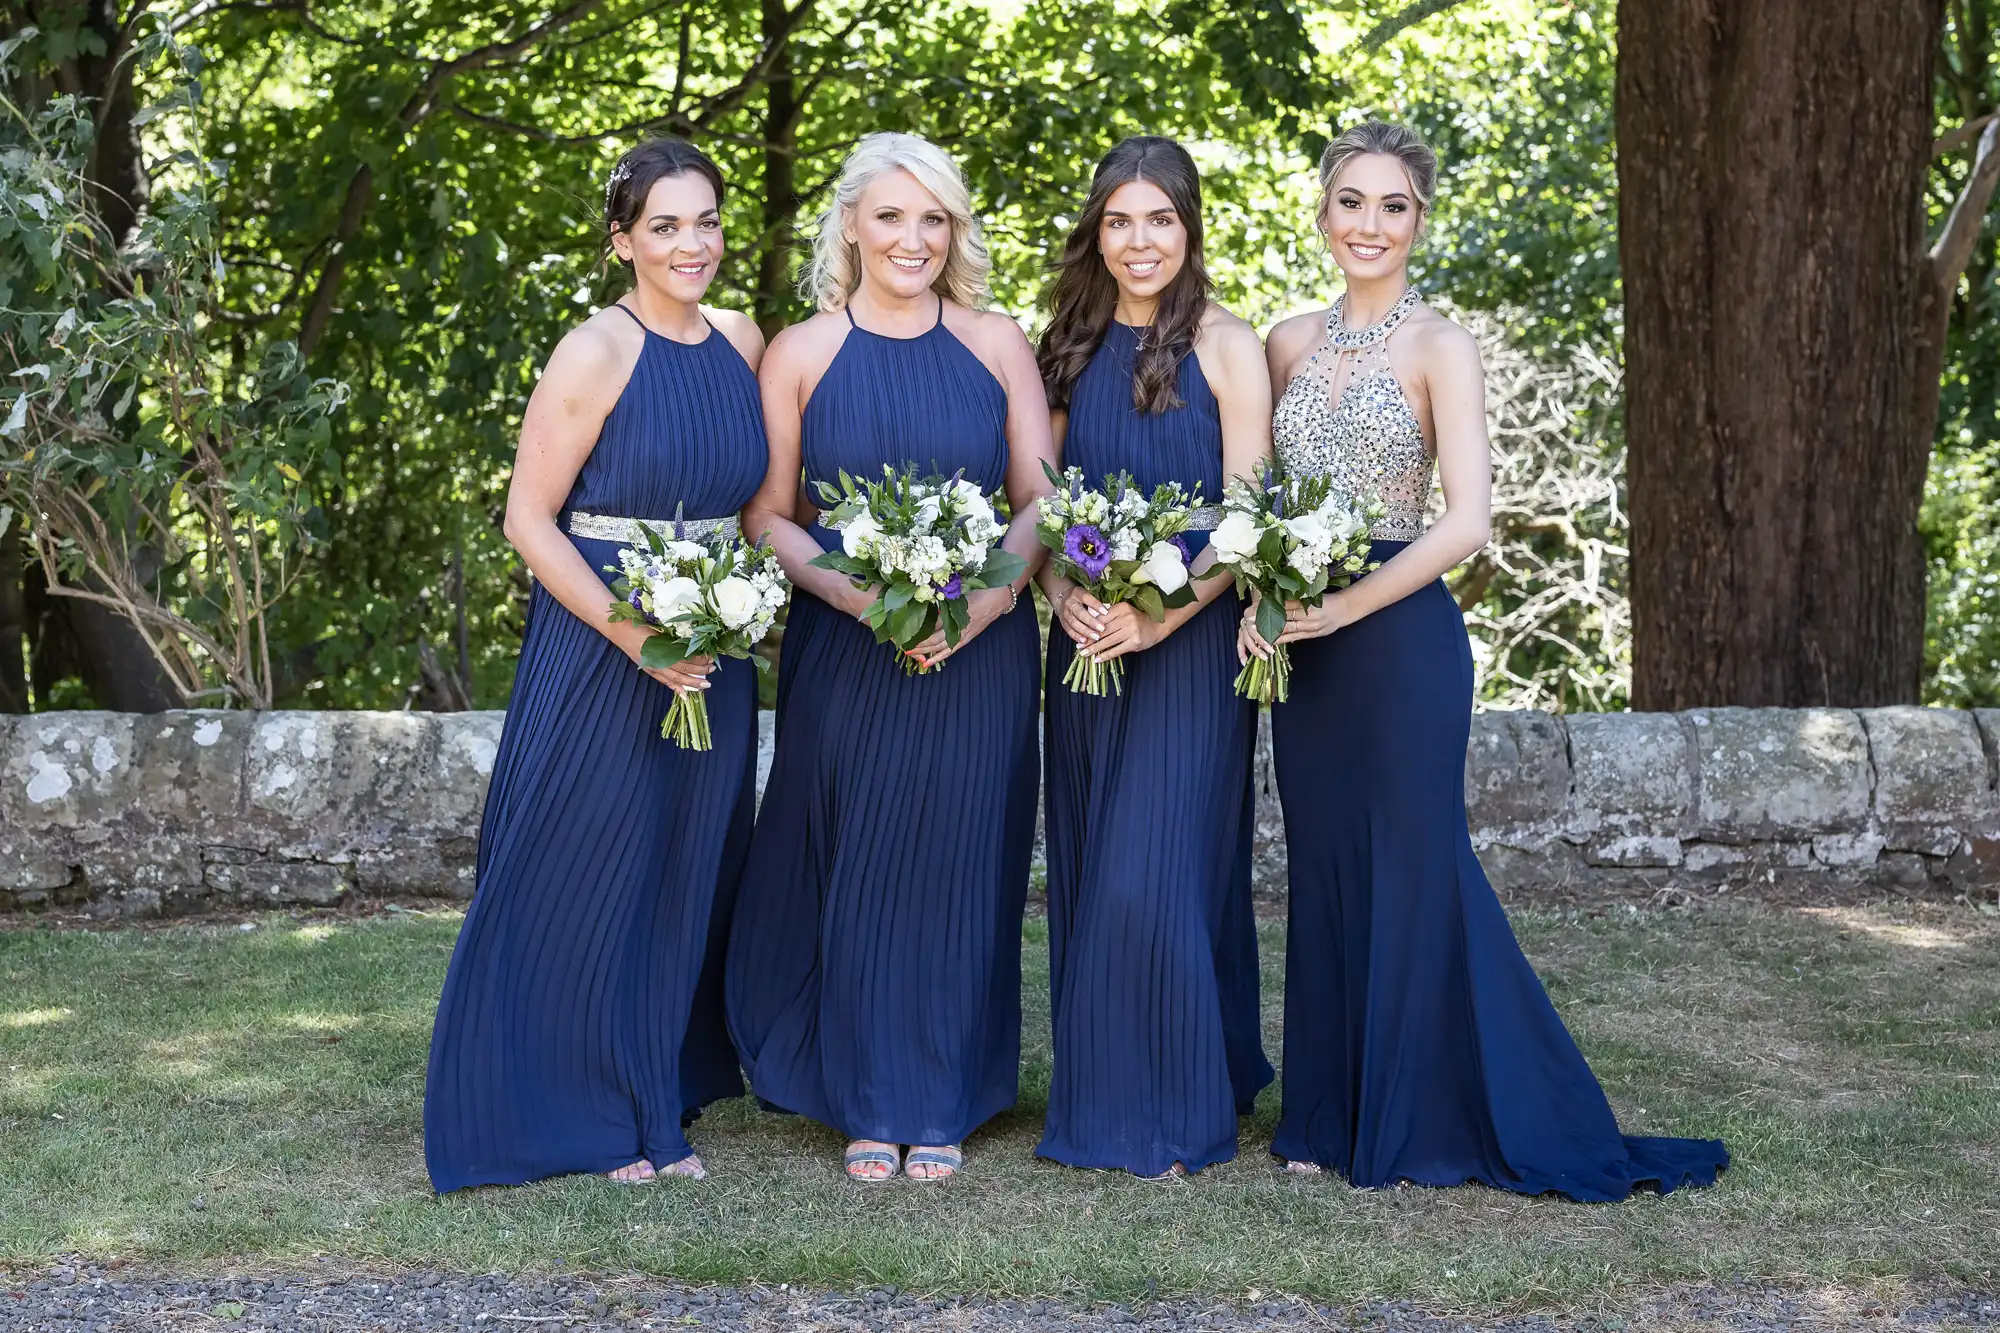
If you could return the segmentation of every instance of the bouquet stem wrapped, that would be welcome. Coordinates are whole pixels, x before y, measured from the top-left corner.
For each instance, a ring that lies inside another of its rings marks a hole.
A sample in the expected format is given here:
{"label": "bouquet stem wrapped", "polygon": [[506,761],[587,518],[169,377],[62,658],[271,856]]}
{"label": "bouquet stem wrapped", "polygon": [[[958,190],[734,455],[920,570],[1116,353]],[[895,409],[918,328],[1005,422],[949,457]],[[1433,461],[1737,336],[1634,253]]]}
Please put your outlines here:
{"label": "bouquet stem wrapped", "polygon": [[1355,503],[1335,490],[1327,478],[1272,470],[1256,481],[1234,478],[1225,492],[1224,516],[1210,540],[1219,565],[1233,573],[1239,595],[1256,597],[1256,632],[1273,647],[1269,658],[1252,657],[1235,681],[1235,693],[1264,705],[1288,700],[1289,646],[1277,642],[1285,630],[1287,602],[1317,607],[1327,594],[1374,567],[1368,560],[1370,527],[1387,512],[1376,499]]}
{"label": "bouquet stem wrapped", "polygon": [[817,556],[810,564],[849,575],[856,587],[881,589],[862,617],[879,641],[900,649],[905,670],[913,674],[929,671],[908,653],[940,630],[954,648],[971,619],[965,599],[971,592],[1008,585],[1025,570],[1027,561],[997,545],[1005,530],[989,497],[961,474],[919,476],[913,468],[886,467],[881,481],[861,482],[841,472],[838,486],[820,485],[829,523],[841,533],[842,549]]}
{"label": "bouquet stem wrapped", "polygon": [[[611,589],[616,596],[609,618],[642,624],[654,631],[641,650],[641,667],[666,670],[691,657],[708,655],[747,658],[770,631],[787,595],[787,583],[773,551],[766,545],[719,534],[704,541],[688,540],[677,522],[675,537],[666,538],[649,526],[643,527],[644,548],[622,548]],[[705,696],[700,690],[678,691],[662,723],[661,735],[685,749],[710,751],[713,741]]]}
{"label": "bouquet stem wrapped", "polygon": [[[1081,469],[1070,467],[1059,475],[1044,462],[1044,471],[1056,488],[1040,505],[1036,536],[1051,550],[1055,570],[1105,604],[1130,603],[1158,623],[1168,611],[1196,600],[1189,573],[1190,551],[1184,536],[1200,494],[1189,495],[1176,483],[1163,484],[1148,494],[1125,471],[1106,478],[1099,489],[1087,487]],[[1120,658],[1103,663],[1079,649],[1065,673],[1063,683],[1075,692],[1095,696],[1121,693],[1125,666]]]}

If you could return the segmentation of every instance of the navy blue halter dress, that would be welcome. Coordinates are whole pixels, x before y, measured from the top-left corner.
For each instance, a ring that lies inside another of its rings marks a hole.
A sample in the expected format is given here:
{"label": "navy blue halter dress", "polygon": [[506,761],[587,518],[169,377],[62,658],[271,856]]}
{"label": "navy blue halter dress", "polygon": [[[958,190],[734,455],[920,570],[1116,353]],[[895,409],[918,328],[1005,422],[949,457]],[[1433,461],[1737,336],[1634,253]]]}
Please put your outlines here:
{"label": "navy blue halter dress", "polygon": [[[661,1168],[690,1154],[683,1122],[705,1103],[743,1091],[722,1011],[720,967],[734,888],[747,848],[755,804],[756,684],[751,662],[722,659],[707,694],[714,749],[685,751],[659,735],[673,693],[537,584],[482,822],[475,893],[452,958],[434,1027],[424,1104],[427,1165],[436,1190],[525,1182],[570,1172],[607,1172],[644,1157]],[[732,517],[761,484],[767,457],[758,384],[746,362],[722,334],[711,330],[703,342],[683,345],[647,330],[639,358],[557,520],[567,535],[572,512],[627,518]],[[622,542],[570,537],[594,571],[615,563]]]}
{"label": "navy blue halter dress", "polygon": [[[729,1020],[753,1092],[769,1103],[825,1123],[850,1138],[916,1145],[954,1145],[1016,1099],[1020,1020],[1020,936],[1036,809],[1036,616],[1027,598],[928,675],[906,675],[898,654],[852,617],[799,589],[791,605],[780,664],[776,751],[742,885],[726,970]],[[909,465],[963,475],[990,492],[1005,483],[1007,396],[999,381],[943,324],[920,336],[900,340],[853,327],[804,408],[802,455],[809,484]],[[835,549],[839,534],[817,524],[810,530],[824,548]]]}
{"label": "navy blue halter dress", "polygon": [[[1075,693],[1062,683],[1076,649],[1058,626],[1050,631],[1045,684],[1046,818],[1054,1064],[1046,1129],[1037,1154],[1066,1164],[1158,1175],[1178,1163],[1191,1171],[1235,1156],[1237,1121],[1273,1076],[1261,1046],[1255,929],[1250,894],[1255,707],[1234,695],[1236,626],[1242,606],[1232,591],[1223,593],[1160,644],[1126,657],[1123,693],[1098,698]],[[1219,406],[1192,352],[1179,365],[1177,388],[1184,407],[1143,414],[1134,405],[1131,380],[1142,332],[1115,320],[1071,393],[1063,463],[1081,468],[1091,484],[1125,470],[1147,489],[1175,480],[1209,504],[1220,501],[1224,480]],[[1208,531],[1186,534],[1196,556],[1206,546]]]}
{"label": "navy blue halter dress", "polygon": [[[1474,668],[1461,612],[1440,580],[1330,635],[1292,644],[1289,701],[1273,708],[1274,767],[1287,825],[1290,883],[1282,1112],[1272,1152],[1341,1173],[1356,1187],[1474,1182],[1527,1194],[1558,1193],[1579,1201],[1621,1200],[1634,1191],[1712,1184],[1730,1159],[1719,1140],[1623,1136],[1603,1092],[1520,949],[1471,845],[1465,816],[1464,765],[1470,729]],[[1339,337],[1355,344],[1353,374],[1334,400],[1340,306],[1328,317],[1329,340],[1288,387],[1275,413],[1275,445],[1288,470],[1331,474],[1349,494],[1378,494],[1390,511],[1374,532],[1373,559],[1387,562],[1421,533],[1431,486],[1431,456],[1387,358],[1387,338],[1418,304],[1412,292],[1376,327]]]}

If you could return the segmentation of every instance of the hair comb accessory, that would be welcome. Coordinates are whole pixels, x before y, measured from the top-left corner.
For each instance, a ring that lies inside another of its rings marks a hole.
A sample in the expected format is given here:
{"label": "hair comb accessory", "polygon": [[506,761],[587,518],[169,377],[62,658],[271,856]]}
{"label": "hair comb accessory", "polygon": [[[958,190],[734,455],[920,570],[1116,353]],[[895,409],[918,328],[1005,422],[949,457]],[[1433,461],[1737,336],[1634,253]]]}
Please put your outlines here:
{"label": "hair comb accessory", "polygon": [[621,159],[614,168],[605,185],[605,211],[608,216],[612,212],[614,195],[618,186],[632,175],[631,163],[628,157]]}

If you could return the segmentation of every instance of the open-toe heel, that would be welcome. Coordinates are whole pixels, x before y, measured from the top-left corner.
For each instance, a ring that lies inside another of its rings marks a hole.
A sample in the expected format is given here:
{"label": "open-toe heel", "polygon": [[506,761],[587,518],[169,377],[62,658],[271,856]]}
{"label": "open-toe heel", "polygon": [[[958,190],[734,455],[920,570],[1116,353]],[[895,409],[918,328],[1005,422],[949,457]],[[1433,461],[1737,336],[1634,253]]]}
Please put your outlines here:
{"label": "open-toe heel", "polygon": [[[911,1180],[926,1181],[937,1181],[951,1178],[963,1166],[963,1152],[956,1145],[930,1148],[913,1148],[907,1155],[904,1162],[904,1172]],[[910,1169],[913,1165],[928,1168],[923,1174],[915,1174]]]}
{"label": "open-toe heel", "polygon": [[[902,1163],[899,1149],[894,1145],[858,1141],[847,1149],[843,1158],[843,1167],[848,1178],[863,1183],[883,1183],[894,1178],[898,1174]],[[878,1166],[885,1168],[882,1174],[876,1175],[869,1169]]]}

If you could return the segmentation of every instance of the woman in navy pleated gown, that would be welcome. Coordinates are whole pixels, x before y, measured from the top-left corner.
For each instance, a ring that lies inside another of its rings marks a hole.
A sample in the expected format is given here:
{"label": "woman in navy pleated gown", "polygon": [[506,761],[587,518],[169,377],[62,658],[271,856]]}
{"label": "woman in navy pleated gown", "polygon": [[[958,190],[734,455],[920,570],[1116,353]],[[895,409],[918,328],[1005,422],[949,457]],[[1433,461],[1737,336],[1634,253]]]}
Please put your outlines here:
{"label": "woman in navy pleated gown", "polygon": [[[1047,566],[1040,576],[1058,623],[1049,643],[1044,692],[1047,845],[1054,1065],[1042,1156],[1073,1166],[1119,1168],[1147,1177],[1194,1170],[1235,1156],[1237,1123],[1273,1074],[1261,1047],[1255,930],[1249,894],[1255,708],[1232,693],[1239,602],[1227,577],[1195,579],[1198,601],[1154,622],[1128,604],[1107,607]],[[1199,175],[1189,155],[1171,139],[1143,135],[1124,141],[1103,160],[1063,253],[1039,357],[1066,466],[1080,467],[1092,485],[1122,470],[1147,490],[1172,481],[1205,501],[1187,538],[1199,575],[1213,562],[1204,552],[1227,475],[1253,475],[1269,454],[1270,395],[1260,341],[1252,328],[1212,303],[1203,262]],[[1077,652],[1126,663],[1123,692],[1099,698],[1071,692],[1062,680]]]}
{"label": "woman in navy pleated gown", "polygon": [[[1356,1186],[1484,1184],[1529,1194],[1555,1192],[1585,1202],[1712,1183],[1730,1158],[1717,1140],[1624,1137],[1604,1095],[1521,951],[1469,842],[1462,784],[1474,678],[1463,618],[1440,578],[1487,541],[1490,474],[1478,348],[1468,333],[1424,307],[1407,283],[1406,260],[1436,181],[1435,157],[1410,130],[1372,122],[1343,133],[1322,157],[1320,224],[1346,285],[1334,308],[1281,322],[1269,336],[1277,452],[1287,470],[1331,475],[1348,494],[1379,496],[1388,512],[1372,532],[1379,568],[1311,610],[1289,607],[1290,701],[1273,708],[1275,772],[1286,818],[1291,887],[1281,1118],[1272,1150],[1296,1171],[1336,1170]],[[1445,513],[1425,529],[1433,457],[1442,479]],[[1267,651],[1246,618],[1244,651]]]}
{"label": "woman in navy pleated gown", "polygon": [[[606,191],[611,245],[636,278],[633,292],[568,335],[553,353],[527,408],[505,527],[535,577],[527,629],[484,813],[475,894],[453,955],[434,1027],[425,1100],[426,1161],[438,1192],[590,1171],[633,1183],[661,1174],[702,1175],[683,1126],[703,1104],[743,1090],[722,1014],[719,963],[754,809],[756,679],[750,662],[695,660],[669,671],[644,673],[635,665],[646,631],[609,621],[608,573],[621,547],[644,540],[630,520],[688,520],[699,531],[730,525],[765,473],[765,442],[754,370],[763,342],[747,317],[699,307],[721,255],[721,180],[710,160],[686,143],[663,139],[626,154]],[[714,749],[683,751],[659,734],[675,690],[705,689]]]}
{"label": "woman in navy pleated gown", "polygon": [[840,540],[801,496],[801,467],[808,486],[911,464],[1007,491],[1014,515],[1003,545],[1039,564],[1033,521],[1051,451],[1047,412],[1031,349],[1013,320],[973,309],[984,297],[987,260],[962,178],[948,156],[914,135],[868,136],[849,158],[821,226],[808,283],[822,312],[776,337],[762,373],[771,469],[745,520],[770,537],[795,587],[780,667],[776,752],[743,881],[726,971],[729,1021],[753,1091],[766,1102],[833,1126],[850,1140],[846,1169],[858,1181],[950,1176],[963,1160],[958,1144],[1017,1095],[1020,933],[1035,816],[1038,629],[1022,576],[1012,585],[969,595],[970,627],[954,651],[936,638],[914,654],[937,669],[916,676],[857,619],[874,594],[808,562]]}

